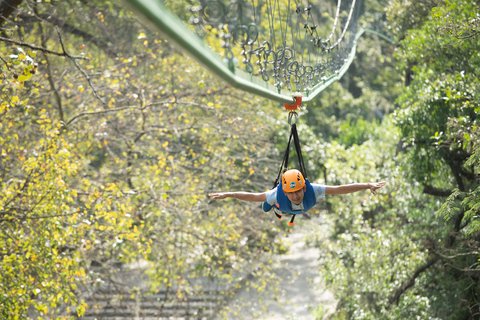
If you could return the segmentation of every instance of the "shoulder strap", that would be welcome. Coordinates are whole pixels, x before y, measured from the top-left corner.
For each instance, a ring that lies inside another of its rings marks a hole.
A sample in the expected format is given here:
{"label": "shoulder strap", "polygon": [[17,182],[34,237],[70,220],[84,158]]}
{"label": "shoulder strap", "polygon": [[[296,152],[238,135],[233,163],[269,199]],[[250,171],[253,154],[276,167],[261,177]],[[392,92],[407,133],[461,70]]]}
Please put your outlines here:
{"label": "shoulder strap", "polygon": [[293,124],[291,127],[291,131],[294,139],[294,143],[298,159],[299,165],[299,171],[301,172],[305,179],[307,179],[307,175],[303,159],[303,155],[301,151],[301,148],[297,130],[296,125],[297,124]]}
{"label": "shoulder strap", "polygon": [[289,138],[282,163],[276,179],[273,186],[275,188],[279,184],[282,173],[288,169],[289,156],[290,150],[290,146],[292,138],[293,137],[295,149],[296,150],[299,166],[299,171],[301,172],[305,179],[307,179],[307,175],[304,163],[297,129],[295,124],[291,124],[291,130]]}

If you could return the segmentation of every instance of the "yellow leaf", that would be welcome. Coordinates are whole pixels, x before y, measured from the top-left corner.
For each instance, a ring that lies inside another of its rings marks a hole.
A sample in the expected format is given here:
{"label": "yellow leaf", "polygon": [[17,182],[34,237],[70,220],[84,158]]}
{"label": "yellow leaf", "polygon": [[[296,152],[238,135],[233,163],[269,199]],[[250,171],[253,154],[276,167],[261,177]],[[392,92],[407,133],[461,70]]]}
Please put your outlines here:
{"label": "yellow leaf", "polygon": [[164,146],[164,148],[168,146],[169,142],[167,141],[163,143],[162,146],[163,148]]}

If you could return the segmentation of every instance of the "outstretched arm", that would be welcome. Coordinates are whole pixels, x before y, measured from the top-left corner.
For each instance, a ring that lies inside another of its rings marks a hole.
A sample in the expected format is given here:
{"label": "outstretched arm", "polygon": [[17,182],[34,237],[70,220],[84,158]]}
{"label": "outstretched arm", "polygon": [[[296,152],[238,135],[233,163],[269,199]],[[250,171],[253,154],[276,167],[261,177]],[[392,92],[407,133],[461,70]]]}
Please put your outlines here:
{"label": "outstretched arm", "polygon": [[347,194],[357,192],[363,190],[370,189],[371,192],[375,195],[376,195],[376,190],[384,186],[387,183],[384,181],[380,182],[374,183],[357,183],[345,185],[335,186],[326,186],[325,193],[326,195]]}
{"label": "outstretched arm", "polygon": [[234,198],[239,200],[255,202],[265,202],[266,200],[266,193],[260,193],[240,192],[229,192],[225,193],[213,193],[209,194],[210,197],[214,199],[224,199],[230,197],[230,198]]}

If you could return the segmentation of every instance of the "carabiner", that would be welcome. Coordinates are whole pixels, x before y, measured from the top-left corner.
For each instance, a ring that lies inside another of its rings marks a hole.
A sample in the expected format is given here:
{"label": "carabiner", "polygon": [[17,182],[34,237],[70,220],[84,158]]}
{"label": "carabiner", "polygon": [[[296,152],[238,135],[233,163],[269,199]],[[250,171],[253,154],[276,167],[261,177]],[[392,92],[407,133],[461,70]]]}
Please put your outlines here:
{"label": "carabiner", "polygon": [[[294,111],[290,111],[288,115],[288,123],[289,125],[293,125],[297,123],[298,119],[298,114]],[[291,121],[294,120],[294,122]]]}

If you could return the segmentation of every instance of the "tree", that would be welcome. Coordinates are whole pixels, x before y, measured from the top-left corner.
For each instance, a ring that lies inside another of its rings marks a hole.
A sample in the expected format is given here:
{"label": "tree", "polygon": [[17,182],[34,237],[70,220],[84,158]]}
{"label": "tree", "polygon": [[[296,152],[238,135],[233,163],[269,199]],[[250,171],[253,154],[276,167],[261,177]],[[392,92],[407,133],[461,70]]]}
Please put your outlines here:
{"label": "tree", "polygon": [[[410,9],[398,10],[404,2],[391,2],[388,13],[392,27],[401,43],[396,54],[398,74],[406,75],[405,85],[397,101],[398,107],[393,118],[399,132],[382,124],[382,132],[390,137],[387,142],[382,136],[374,136],[360,146],[354,145],[352,151],[338,144],[327,155],[330,178],[358,180],[357,174],[349,169],[361,167],[373,174],[385,175],[392,190],[374,205],[369,200],[355,199],[329,200],[334,213],[330,220],[334,229],[330,240],[317,242],[325,251],[325,273],[331,286],[338,289],[340,303],[332,319],[398,319],[402,318],[443,319],[476,319],[478,306],[478,227],[475,217],[478,213],[478,99],[475,93],[478,87],[478,68],[477,64],[478,46],[475,12],[474,4],[462,0],[443,3],[432,2],[412,3],[410,7],[421,6],[422,10],[414,10],[404,16]],[[359,156],[367,152],[380,161],[374,168],[365,167],[366,162]],[[342,170],[337,169],[334,163],[342,160]],[[416,22],[410,26],[402,23],[407,19]],[[396,136],[400,144],[395,148]],[[361,147],[368,145],[368,151]]]}
{"label": "tree", "polygon": [[[2,243],[0,301],[2,318],[11,319],[47,315],[57,318],[81,315],[90,308],[81,294],[115,281],[114,274],[142,260],[145,264],[152,292],[164,288],[170,293],[167,299],[178,299],[190,292],[202,290],[194,285],[193,278],[206,277],[226,283],[236,283],[240,271],[268,272],[268,260],[261,262],[258,256],[285,249],[274,236],[282,231],[282,226],[271,228],[271,216],[259,215],[261,208],[232,202],[216,203],[206,197],[210,191],[237,189],[265,191],[270,185],[270,174],[278,164],[269,156],[277,150],[267,142],[277,128],[267,126],[276,112],[271,103],[238,93],[204,73],[192,60],[185,57],[158,35],[148,31],[126,10],[108,1],[93,4],[81,2],[27,2],[23,3],[16,17],[6,23],[7,34],[0,39],[5,44],[2,48],[1,160],[0,235]],[[262,290],[268,285],[266,281],[258,290]]]}
{"label": "tree", "polygon": [[455,273],[460,282],[464,280],[475,289],[463,292],[470,315],[478,304],[477,299],[478,281],[470,275],[475,272],[476,245],[478,226],[475,221],[478,199],[478,132],[476,128],[479,117],[479,100],[475,93],[478,87],[478,59],[474,58],[478,53],[478,37],[474,31],[477,23],[474,4],[463,1],[453,1],[432,9],[429,19],[420,30],[411,30],[403,42],[399,57],[401,61],[410,61],[414,66],[412,70],[414,75],[411,83],[399,100],[403,107],[399,114],[399,122],[406,144],[410,144],[410,149],[413,177],[423,185],[425,193],[437,196],[451,195],[437,213],[452,222],[452,226],[445,238],[442,247],[435,248],[434,253],[446,263],[445,273]]}

